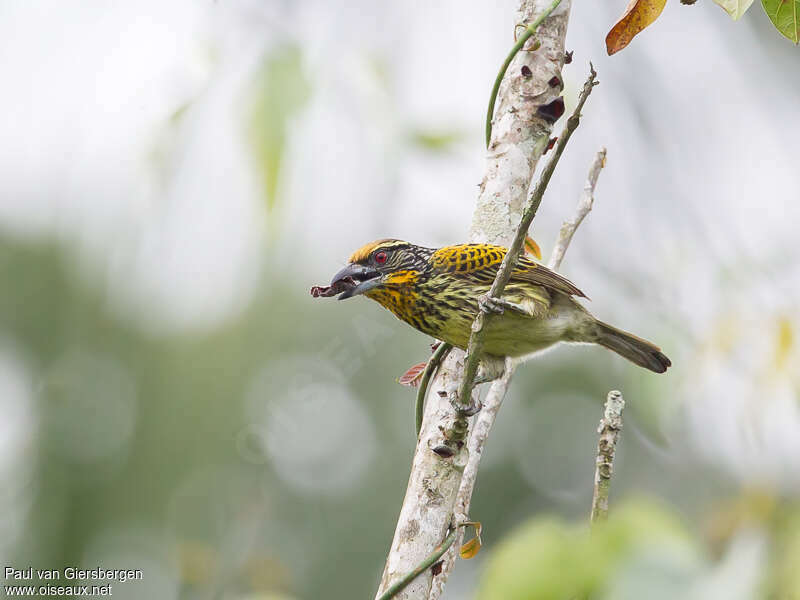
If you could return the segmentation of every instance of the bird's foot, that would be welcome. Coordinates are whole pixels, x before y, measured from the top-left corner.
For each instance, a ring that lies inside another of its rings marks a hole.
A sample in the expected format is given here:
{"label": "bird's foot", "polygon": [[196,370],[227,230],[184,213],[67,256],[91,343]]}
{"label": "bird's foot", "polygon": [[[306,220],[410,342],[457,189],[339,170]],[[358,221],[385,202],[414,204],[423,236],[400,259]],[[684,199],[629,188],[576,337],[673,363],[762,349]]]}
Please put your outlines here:
{"label": "bird's foot", "polygon": [[479,308],[485,313],[503,314],[505,309],[501,303],[501,299],[492,297],[487,294],[479,296],[478,300]]}
{"label": "bird's foot", "polygon": [[503,314],[505,310],[509,310],[528,316],[533,316],[533,313],[525,306],[521,304],[512,302],[502,298],[497,298],[486,295],[481,295],[478,300],[480,309],[486,313]]}
{"label": "bird's foot", "polygon": [[472,398],[468,405],[463,404],[458,398],[457,393],[450,394],[450,401],[458,414],[465,417],[470,417],[478,413],[482,408],[482,404],[479,398]]}

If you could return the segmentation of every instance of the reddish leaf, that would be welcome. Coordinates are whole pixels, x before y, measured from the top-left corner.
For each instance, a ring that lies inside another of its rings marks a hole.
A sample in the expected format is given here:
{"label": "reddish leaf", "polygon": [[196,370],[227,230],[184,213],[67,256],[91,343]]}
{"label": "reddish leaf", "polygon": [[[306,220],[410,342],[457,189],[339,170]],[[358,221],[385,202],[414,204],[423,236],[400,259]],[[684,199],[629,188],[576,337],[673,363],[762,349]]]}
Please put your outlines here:
{"label": "reddish leaf", "polygon": [[661,13],[667,0],[630,0],[625,12],[618,22],[614,25],[607,35],[606,40],[607,53],[611,55],[625,48],[637,34],[653,23]]}
{"label": "reddish leaf", "polygon": [[412,366],[402,375],[397,380],[398,383],[405,386],[417,387],[427,364],[427,361],[416,364]]}
{"label": "reddish leaf", "polygon": [[556,122],[565,112],[565,106],[563,98],[560,96],[548,104],[539,106],[537,110],[537,115],[546,121],[551,124]]}

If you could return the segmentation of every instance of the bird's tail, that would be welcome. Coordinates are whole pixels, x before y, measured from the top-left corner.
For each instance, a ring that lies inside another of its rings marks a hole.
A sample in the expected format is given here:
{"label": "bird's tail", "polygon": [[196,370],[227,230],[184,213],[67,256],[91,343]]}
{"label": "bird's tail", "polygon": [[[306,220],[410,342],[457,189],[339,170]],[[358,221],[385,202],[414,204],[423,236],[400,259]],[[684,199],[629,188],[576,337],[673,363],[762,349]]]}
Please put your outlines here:
{"label": "bird's tail", "polygon": [[660,348],[649,342],[636,336],[599,321],[595,321],[595,342],[615,352],[621,356],[638,365],[657,373],[664,373],[671,364],[670,359],[661,352]]}

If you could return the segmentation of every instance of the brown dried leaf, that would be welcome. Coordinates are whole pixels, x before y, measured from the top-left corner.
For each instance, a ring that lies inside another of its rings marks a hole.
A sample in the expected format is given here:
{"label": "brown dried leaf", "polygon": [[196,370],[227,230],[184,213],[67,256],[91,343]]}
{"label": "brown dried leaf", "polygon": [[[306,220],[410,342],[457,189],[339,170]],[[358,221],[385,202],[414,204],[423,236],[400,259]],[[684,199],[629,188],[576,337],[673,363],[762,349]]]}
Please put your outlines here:
{"label": "brown dried leaf", "polygon": [[654,22],[661,13],[667,0],[631,0],[628,5],[624,14],[608,33],[606,37],[607,54],[612,55],[626,47],[636,35]]}
{"label": "brown dried leaf", "polygon": [[402,375],[397,380],[397,382],[402,385],[412,387],[417,387],[427,364],[427,361],[416,364],[412,366]]}

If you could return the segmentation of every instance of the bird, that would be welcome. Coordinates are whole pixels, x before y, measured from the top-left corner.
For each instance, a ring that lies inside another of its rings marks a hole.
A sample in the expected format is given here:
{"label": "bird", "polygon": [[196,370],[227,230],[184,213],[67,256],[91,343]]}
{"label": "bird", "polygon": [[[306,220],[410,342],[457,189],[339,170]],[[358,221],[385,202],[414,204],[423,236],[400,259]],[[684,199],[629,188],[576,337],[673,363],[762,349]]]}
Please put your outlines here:
{"label": "bird", "polygon": [[576,298],[588,298],[577,286],[563,276],[525,256],[519,257],[501,298],[492,298],[487,295],[508,249],[501,246],[477,243],[451,245],[439,248],[422,247],[399,239],[381,239],[362,246],[351,255],[346,266],[333,276],[330,287],[313,287],[312,295],[337,296],[342,300],[362,295],[377,302],[401,320],[423,333],[462,349],[467,348],[473,322],[482,303],[498,315],[486,321],[482,350],[487,360],[526,359],[561,342],[596,344],[611,350],[635,364],[656,373],[664,373],[671,364],[670,359],[653,343],[596,319]]}

